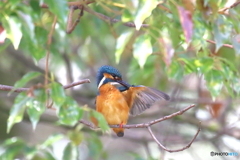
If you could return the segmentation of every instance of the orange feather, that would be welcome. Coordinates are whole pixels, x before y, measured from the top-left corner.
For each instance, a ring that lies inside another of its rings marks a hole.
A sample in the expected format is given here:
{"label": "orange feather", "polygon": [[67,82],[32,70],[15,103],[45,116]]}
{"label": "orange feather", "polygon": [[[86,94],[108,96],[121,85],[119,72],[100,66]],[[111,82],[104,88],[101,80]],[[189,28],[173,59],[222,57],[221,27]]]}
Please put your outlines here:
{"label": "orange feather", "polygon": [[[108,83],[103,85],[99,88],[99,94],[96,99],[96,110],[101,113],[102,113],[109,125],[123,124],[123,125],[127,124],[128,119],[129,115],[129,107],[124,96],[123,95],[116,87],[111,85],[111,84]],[[120,137],[122,137],[124,134],[124,129],[122,128],[113,128],[113,131]]]}

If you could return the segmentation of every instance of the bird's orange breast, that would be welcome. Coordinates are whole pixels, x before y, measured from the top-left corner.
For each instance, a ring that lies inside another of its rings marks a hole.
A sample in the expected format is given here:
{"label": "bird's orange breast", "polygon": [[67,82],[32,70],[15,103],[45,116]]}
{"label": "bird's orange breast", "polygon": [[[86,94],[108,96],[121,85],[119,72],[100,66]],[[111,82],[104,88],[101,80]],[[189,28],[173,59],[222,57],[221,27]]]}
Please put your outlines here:
{"label": "bird's orange breast", "polygon": [[[101,113],[102,113],[108,123],[108,124],[112,125],[119,124],[126,124],[129,116],[129,108],[125,98],[124,97],[120,91],[115,87],[108,83],[103,85],[99,88],[99,94],[96,99],[96,110]],[[123,128],[114,128],[116,129],[112,129],[116,132],[122,131],[123,133]]]}

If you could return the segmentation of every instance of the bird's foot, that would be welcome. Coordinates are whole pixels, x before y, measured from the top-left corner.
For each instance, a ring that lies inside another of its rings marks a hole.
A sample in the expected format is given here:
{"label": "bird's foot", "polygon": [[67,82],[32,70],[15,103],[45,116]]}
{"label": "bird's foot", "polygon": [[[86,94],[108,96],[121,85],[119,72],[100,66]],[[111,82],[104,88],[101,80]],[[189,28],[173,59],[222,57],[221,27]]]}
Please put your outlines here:
{"label": "bird's foot", "polygon": [[123,122],[119,124],[119,128],[123,128]]}

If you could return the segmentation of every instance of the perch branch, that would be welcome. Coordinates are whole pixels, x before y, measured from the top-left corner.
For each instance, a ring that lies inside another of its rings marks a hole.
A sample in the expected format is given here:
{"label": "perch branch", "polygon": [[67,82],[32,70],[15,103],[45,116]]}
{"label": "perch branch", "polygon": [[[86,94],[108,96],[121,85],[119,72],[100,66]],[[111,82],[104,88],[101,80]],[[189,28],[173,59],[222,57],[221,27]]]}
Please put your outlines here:
{"label": "perch branch", "polygon": [[[196,133],[193,138],[187,145],[180,149],[172,150],[168,149],[165,147],[159,142],[154,134],[151,129],[151,125],[153,125],[162,121],[164,121],[171,118],[175,117],[175,116],[183,114],[183,113],[192,108],[196,106],[193,104],[181,110],[170,115],[166,116],[163,117],[146,123],[134,124],[126,125],[122,125],[122,128],[130,129],[131,128],[147,128],[150,134],[154,140],[159,146],[160,147],[166,151],[171,152],[177,152],[182,151],[190,147],[191,145],[194,141],[198,135],[201,129],[200,127],[200,123],[199,126],[198,131]],[[79,123],[81,123],[87,126],[92,129],[96,129],[99,127],[97,127],[92,123],[88,121],[84,120],[80,120]],[[110,128],[118,128],[121,126],[119,125],[109,125]]]}
{"label": "perch branch", "polygon": [[[167,116],[165,116],[161,118],[151,121],[147,123],[136,124],[128,125],[123,125],[123,128],[128,128],[126,129],[133,128],[145,128],[152,125],[160,122],[163,121],[168,120],[166,119],[171,119],[171,118],[176,116],[179,115],[183,114],[183,113],[192,108],[196,106],[193,104],[179,111]],[[111,128],[118,128],[121,126],[117,125],[110,125]]]}

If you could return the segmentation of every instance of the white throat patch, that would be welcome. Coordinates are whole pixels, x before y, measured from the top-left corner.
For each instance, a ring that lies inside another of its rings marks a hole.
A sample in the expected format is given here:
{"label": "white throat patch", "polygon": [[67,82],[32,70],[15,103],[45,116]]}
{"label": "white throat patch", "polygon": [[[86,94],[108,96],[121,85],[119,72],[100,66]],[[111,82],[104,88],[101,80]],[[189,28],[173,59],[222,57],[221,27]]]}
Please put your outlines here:
{"label": "white throat patch", "polygon": [[[110,84],[116,87],[121,86],[122,86],[120,83],[116,82],[110,82]],[[101,87],[106,79],[107,78],[103,77],[98,86],[98,89]]]}
{"label": "white throat patch", "polygon": [[101,85],[102,87],[103,82],[107,79],[104,77],[103,77],[98,86],[98,90],[100,87]]}

